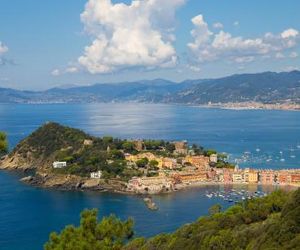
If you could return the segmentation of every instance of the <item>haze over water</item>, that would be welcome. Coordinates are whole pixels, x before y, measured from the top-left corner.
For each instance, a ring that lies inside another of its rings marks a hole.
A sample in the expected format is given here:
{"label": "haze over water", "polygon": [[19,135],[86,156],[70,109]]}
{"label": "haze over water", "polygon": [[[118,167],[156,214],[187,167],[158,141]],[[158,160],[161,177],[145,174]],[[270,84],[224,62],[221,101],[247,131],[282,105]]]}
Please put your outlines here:
{"label": "haze over water", "polygon": [[[237,158],[244,160],[239,165],[260,168],[300,168],[300,132],[300,112],[276,111],[242,111],[211,109],[205,109],[197,107],[143,104],[131,104],[43,105],[0,105],[0,130],[7,131],[11,148],[41,125],[47,121],[53,121],[81,129],[91,134],[100,136],[107,135],[124,138],[147,138],[173,140],[187,140],[191,143],[196,143],[208,148],[214,148],[219,151],[230,153],[232,161]],[[85,208],[98,208],[101,216],[115,213],[123,219],[131,216],[135,219],[137,235],[149,236],[159,233],[172,231],[184,224],[196,220],[199,216],[207,214],[208,208],[216,203],[221,203],[225,209],[229,204],[218,198],[208,199],[205,195],[206,191],[215,191],[224,188],[220,186],[210,186],[186,190],[171,194],[159,196],[154,198],[160,209],[156,212],[152,212],[147,209],[139,197],[104,193],[82,192],[65,192],[35,188],[22,184],[18,180],[21,175],[0,171],[0,250],[30,250],[41,249],[50,232],[60,230],[67,224],[78,224],[80,211]],[[262,187],[253,186],[249,188],[254,191]],[[265,191],[270,192],[273,187],[264,187]],[[242,158],[248,150],[248,160]]]}

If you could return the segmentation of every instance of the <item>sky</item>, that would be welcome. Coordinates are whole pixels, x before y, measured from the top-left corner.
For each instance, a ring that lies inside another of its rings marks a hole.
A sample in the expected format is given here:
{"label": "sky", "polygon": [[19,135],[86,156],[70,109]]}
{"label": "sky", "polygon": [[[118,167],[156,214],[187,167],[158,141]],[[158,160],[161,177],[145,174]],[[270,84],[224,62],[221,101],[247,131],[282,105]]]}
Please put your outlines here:
{"label": "sky", "polygon": [[88,85],[98,83],[108,83],[163,78],[178,82],[188,79],[217,78],[233,74],[252,73],[267,71],[287,71],[300,69],[300,0],[294,0],[254,0],[250,1],[232,0],[122,0],[0,0],[0,87],[28,90],[41,90],[59,86]]}

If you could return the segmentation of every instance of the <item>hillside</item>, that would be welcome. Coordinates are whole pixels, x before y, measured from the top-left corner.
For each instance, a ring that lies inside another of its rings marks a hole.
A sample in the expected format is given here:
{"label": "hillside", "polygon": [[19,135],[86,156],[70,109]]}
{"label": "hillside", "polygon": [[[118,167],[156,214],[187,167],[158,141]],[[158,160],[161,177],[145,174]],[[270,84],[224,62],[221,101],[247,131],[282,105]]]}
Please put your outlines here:
{"label": "hillside", "polygon": [[198,84],[191,88],[178,92],[168,100],[170,102],[200,104],[205,104],[210,102],[215,103],[222,102],[220,103],[237,102],[250,102],[273,103],[280,102],[278,103],[291,102],[300,103],[300,71],[293,71],[291,72],[284,72],[280,73],[268,72],[256,74],[249,74],[235,75],[219,79],[211,80]]}
{"label": "hillside", "polygon": [[217,79],[209,79],[189,80],[178,83],[161,79],[131,82],[126,82],[110,84],[98,84],[86,86],[65,88],[55,88],[44,91],[37,92],[31,91],[22,91],[10,89],[0,89],[0,103],[89,103],[112,102],[133,102],[156,103],[171,103],[194,104],[220,103],[255,102],[267,104],[272,103],[295,103],[300,104],[300,71],[293,71],[278,73],[270,72],[234,75]]}
{"label": "hillside", "polygon": [[96,210],[86,210],[81,215],[80,225],[78,227],[72,226],[67,226],[60,234],[54,233],[50,235],[49,240],[45,245],[45,250],[54,250],[63,249],[68,250],[79,249],[92,249],[96,250],[105,249],[142,250],[225,250],[233,249],[270,250],[286,250],[299,249],[300,243],[300,188],[296,191],[288,193],[281,191],[276,191],[266,197],[249,200],[231,207],[224,212],[220,212],[218,206],[213,206],[210,210],[210,216],[206,216],[199,218],[196,222],[182,226],[176,232],[169,234],[161,234],[148,239],[142,238],[133,239],[133,221],[130,219],[123,222],[113,216],[108,217],[98,221]]}
{"label": "hillside", "polygon": [[67,127],[62,126],[56,123],[49,122],[35,131],[30,135],[18,144],[5,160],[1,162],[2,166],[8,168],[19,168],[23,169],[32,168],[37,168],[50,167],[52,163],[56,158],[59,151],[63,150],[71,150],[74,152],[78,151],[82,146],[83,140],[91,138],[90,136],[86,134],[79,130]]}
{"label": "hillside", "polygon": [[191,250],[200,250],[215,249],[219,250],[238,249],[255,249],[260,250],[283,249],[299,249],[300,243],[300,189],[287,196],[283,191],[277,191],[266,197],[248,201],[234,206],[225,211],[220,213],[216,211],[210,216],[200,218],[197,222],[182,227],[174,233],[170,234],[162,234],[146,240],[140,238],[133,241],[124,249],[129,250],[136,250],[140,249],[147,250],[157,250],[161,249],[168,250],[186,249]]}

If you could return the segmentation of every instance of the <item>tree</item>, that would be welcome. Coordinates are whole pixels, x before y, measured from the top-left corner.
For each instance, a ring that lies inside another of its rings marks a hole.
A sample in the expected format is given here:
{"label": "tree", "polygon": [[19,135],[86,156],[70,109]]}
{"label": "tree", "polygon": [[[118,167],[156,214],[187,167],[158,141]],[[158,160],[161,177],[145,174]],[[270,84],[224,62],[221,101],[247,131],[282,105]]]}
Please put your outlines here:
{"label": "tree", "polygon": [[7,137],[5,133],[0,131],[0,156],[1,156],[7,153],[8,151],[8,146]]}
{"label": "tree", "polygon": [[159,162],[155,160],[151,160],[149,163],[150,167],[155,168],[157,167],[159,163],[157,163]]}
{"label": "tree", "polygon": [[133,142],[129,142],[127,141],[122,144],[122,148],[123,148],[125,152],[132,152],[134,150],[135,146]]}
{"label": "tree", "polygon": [[122,248],[128,240],[133,237],[133,220],[129,219],[123,222],[113,215],[104,218],[99,222],[97,218],[98,213],[96,209],[91,210],[86,210],[81,213],[80,227],[70,226],[65,227],[60,234],[54,233],[56,232],[50,234],[49,240],[44,246],[44,250],[84,250],[88,249],[99,250],[106,250],[113,249],[118,250]]}
{"label": "tree", "polygon": [[222,208],[220,204],[217,204],[213,205],[213,206],[209,208],[209,213],[210,215],[214,215],[218,213],[220,213]]}
{"label": "tree", "polygon": [[205,151],[205,155],[207,156],[211,156],[213,154],[217,154],[217,151],[213,149],[209,149]]}
{"label": "tree", "polygon": [[140,168],[145,168],[147,165],[149,161],[148,158],[143,158],[141,159],[137,161],[136,160],[136,165]]}
{"label": "tree", "polygon": [[172,143],[167,143],[166,146],[166,150],[171,153],[173,153],[173,152],[175,149],[175,145]]}

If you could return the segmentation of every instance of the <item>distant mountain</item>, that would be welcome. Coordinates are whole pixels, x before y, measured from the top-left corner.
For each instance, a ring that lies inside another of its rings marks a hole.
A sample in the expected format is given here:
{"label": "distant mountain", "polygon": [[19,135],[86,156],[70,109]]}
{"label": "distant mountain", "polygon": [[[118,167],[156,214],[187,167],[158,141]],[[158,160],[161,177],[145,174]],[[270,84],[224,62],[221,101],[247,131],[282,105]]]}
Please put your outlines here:
{"label": "distant mountain", "polygon": [[242,74],[216,79],[187,80],[179,83],[161,79],[130,82],[125,82],[110,84],[97,84],[88,86],[74,87],[60,87],[38,92],[30,91],[23,91],[11,89],[0,88],[0,103],[84,103],[107,102],[135,102],[158,103],[206,104],[210,102],[215,103],[242,102],[280,103],[289,102],[300,103],[300,71],[293,71],[279,73],[268,72],[253,74]]}
{"label": "distant mountain", "polygon": [[179,92],[174,95],[168,100],[170,102],[198,104],[205,104],[210,102],[215,103],[222,102],[220,103],[237,102],[249,102],[274,103],[278,102],[280,103],[289,101],[292,102],[300,103],[300,71],[292,71],[290,72],[275,73],[273,72],[267,72],[255,74],[247,74],[235,75],[223,78],[205,81],[192,87]]}

